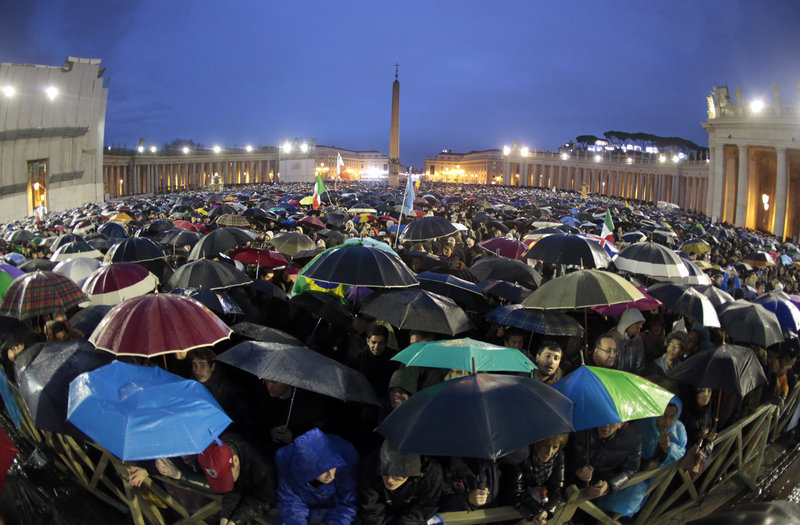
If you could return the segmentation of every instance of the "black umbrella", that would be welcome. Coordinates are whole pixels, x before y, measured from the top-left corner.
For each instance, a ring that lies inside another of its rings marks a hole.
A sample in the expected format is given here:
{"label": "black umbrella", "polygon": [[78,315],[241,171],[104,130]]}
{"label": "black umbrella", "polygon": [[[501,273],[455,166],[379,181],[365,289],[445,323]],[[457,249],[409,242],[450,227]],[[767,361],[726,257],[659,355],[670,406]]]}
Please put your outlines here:
{"label": "black umbrella", "polygon": [[113,307],[112,305],[106,305],[96,304],[80,310],[68,320],[70,327],[79,331],[83,337],[88,337],[92,333],[102,320],[103,318]]}
{"label": "black umbrella", "polygon": [[506,281],[493,279],[489,279],[478,282],[477,285],[485,294],[505,300],[511,303],[520,303],[530,294],[530,290],[514,283],[510,283]]}
{"label": "black umbrella", "polygon": [[565,264],[574,265],[586,268],[606,268],[611,261],[611,259],[603,248],[597,243],[585,237],[573,234],[561,233],[546,236],[537,241],[523,256],[529,259],[535,259],[554,264]]}
{"label": "black umbrella", "polygon": [[572,422],[573,403],[550,386],[529,377],[523,377],[481,373],[444,382],[419,391],[391,413],[380,425],[377,430],[388,439],[391,445],[401,452],[440,456],[453,456],[494,459],[548,437],[573,431]]}
{"label": "black umbrella", "polygon": [[53,253],[61,246],[70,242],[79,241],[84,241],[84,238],[82,236],[72,233],[66,233],[68,234],[63,234],[56,238],[53,242],[50,248]]}
{"label": "black umbrella", "polygon": [[244,313],[241,308],[229,295],[219,291],[206,288],[186,288],[188,289],[177,288],[170,292],[195,299],[215,313],[223,315],[239,315]]}
{"label": "black umbrella", "polygon": [[301,251],[313,249],[317,247],[315,242],[311,238],[304,234],[297,232],[283,232],[278,234],[272,239],[271,243],[275,250],[285,255],[293,256]]}
{"label": "black umbrella", "polygon": [[38,271],[52,271],[57,263],[48,259],[38,258],[34,258],[26,261],[18,266],[19,269],[23,271],[28,273]]}
{"label": "black umbrella", "polygon": [[393,252],[375,247],[361,244],[350,244],[330,249],[320,255],[303,269],[303,276],[310,279],[355,286],[386,288],[414,286],[418,283],[414,275],[398,256]]}
{"label": "black umbrella", "polygon": [[177,246],[194,246],[203,238],[203,234],[197,232],[193,232],[179,228],[175,228],[166,232],[161,238],[159,242],[164,245],[176,247]]}
{"label": "black umbrella", "polygon": [[624,247],[613,261],[618,269],[632,273],[645,275],[653,277],[688,277],[689,271],[676,253],[660,244],[649,242],[641,242]]}
{"label": "black umbrella", "polygon": [[217,218],[222,215],[231,214],[237,214],[238,212],[234,207],[227,205],[223,205],[215,208],[207,215],[208,220],[213,221]]}
{"label": "black umbrella", "polygon": [[254,323],[244,321],[231,326],[235,334],[248,339],[269,343],[277,343],[291,345],[302,346],[303,344],[300,340],[289,334],[284,331]]}
{"label": "black umbrella", "polygon": [[196,260],[204,258],[213,258],[218,257],[220,253],[225,253],[239,246],[242,246],[255,239],[257,235],[247,230],[234,227],[225,227],[213,231],[203,237],[195,244],[188,257],[189,260]]}
{"label": "black umbrella", "polygon": [[12,243],[22,243],[27,242],[33,239],[36,235],[32,232],[28,230],[14,230],[9,236],[8,234],[7,240]]}
{"label": "black umbrella", "polygon": [[282,383],[342,400],[379,405],[379,401],[366,378],[360,373],[332,359],[326,357],[304,346],[278,343],[266,343],[258,341],[247,341],[236,345],[219,355],[216,360],[252,373],[259,378]]}
{"label": "black umbrella", "polygon": [[714,306],[708,298],[690,286],[680,295],[670,307],[670,309],[677,313],[688,317],[706,327],[720,327],[720,323]]}
{"label": "black umbrella", "polygon": [[743,397],[753,389],[767,381],[763,368],[750,348],[728,344],[723,344],[714,349],[706,350],[693,355],[675,367],[669,374],[670,379],[687,382],[701,388],[708,388],[722,390]]}
{"label": "black umbrella", "polygon": [[451,235],[457,231],[451,222],[444,218],[439,216],[426,216],[410,222],[400,235],[400,241],[421,241],[437,239]]}
{"label": "black umbrella", "polygon": [[92,344],[82,338],[62,343],[46,343],[24,370],[24,373],[18,374],[20,392],[36,427],[43,430],[64,433],[83,438],[83,434],[66,420],[67,406],[70,382],[81,373],[93,370],[112,361],[113,356],[106,352],[97,351]]}
{"label": "black umbrella", "polygon": [[114,262],[142,262],[163,259],[166,255],[163,249],[157,242],[145,237],[133,237],[124,240],[113,246],[107,252],[103,262],[106,264]]}
{"label": "black umbrella", "polygon": [[179,288],[194,288],[203,287],[213,290],[223,289],[248,284],[252,282],[251,278],[231,265],[208,259],[201,259],[180,266],[169,279],[165,287],[166,290],[173,290]]}
{"label": "black umbrella", "polygon": [[761,305],[742,300],[737,300],[723,304],[720,308],[718,316],[721,325],[732,341],[742,344],[755,344],[765,348],[783,341],[783,332],[777,317],[773,312],[769,311]]}
{"label": "black umbrella", "polygon": [[694,288],[707,297],[718,311],[723,304],[734,301],[734,297],[717,287],[712,285],[695,285]]}
{"label": "black umbrella", "polygon": [[298,307],[308,311],[317,316],[321,319],[325,319],[338,325],[347,325],[354,315],[343,304],[339,296],[327,293],[315,291],[306,291],[292,297],[289,301],[290,307]]}
{"label": "black umbrella", "polygon": [[523,262],[503,257],[486,256],[482,257],[469,268],[469,272],[479,281],[494,279],[517,283],[530,289],[534,289],[539,286],[542,280],[541,275],[530,266]]}
{"label": "black umbrella", "polygon": [[263,279],[256,279],[248,286],[259,292],[265,294],[273,298],[285,303],[289,301],[289,296],[283,289],[271,282]]}
{"label": "black umbrella", "polygon": [[399,290],[393,290],[371,295],[364,302],[361,312],[386,322],[401,329],[416,330],[442,334],[454,335],[471,330],[473,326],[462,308],[451,299],[417,287]]}
{"label": "black umbrella", "polygon": [[662,302],[664,306],[671,309],[673,305],[689,286],[688,284],[679,284],[666,281],[651,285],[647,289],[647,293],[651,295]]}
{"label": "black umbrella", "polygon": [[449,274],[445,274],[427,271],[417,274],[416,278],[419,281],[420,287],[428,291],[450,298],[467,311],[482,312],[489,309],[489,305],[481,289],[476,284],[454,276]]}
{"label": "black umbrella", "polygon": [[171,220],[165,219],[158,219],[148,223],[141,229],[137,232],[137,236],[155,237],[173,228],[174,224]]}

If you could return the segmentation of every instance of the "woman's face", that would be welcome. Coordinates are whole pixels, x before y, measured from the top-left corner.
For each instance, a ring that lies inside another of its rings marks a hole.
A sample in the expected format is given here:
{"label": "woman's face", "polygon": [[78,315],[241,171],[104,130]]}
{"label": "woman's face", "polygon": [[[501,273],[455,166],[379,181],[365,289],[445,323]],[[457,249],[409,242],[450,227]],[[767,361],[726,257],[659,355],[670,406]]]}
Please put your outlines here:
{"label": "woman's face", "polygon": [[697,390],[696,398],[698,406],[703,407],[707,406],[711,399],[712,390],[709,388],[702,388]]}
{"label": "woman's face", "polygon": [[546,463],[553,459],[559,450],[559,444],[557,440],[553,439],[548,439],[538,442],[534,446],[534,452],[538,460],[543,463]]}

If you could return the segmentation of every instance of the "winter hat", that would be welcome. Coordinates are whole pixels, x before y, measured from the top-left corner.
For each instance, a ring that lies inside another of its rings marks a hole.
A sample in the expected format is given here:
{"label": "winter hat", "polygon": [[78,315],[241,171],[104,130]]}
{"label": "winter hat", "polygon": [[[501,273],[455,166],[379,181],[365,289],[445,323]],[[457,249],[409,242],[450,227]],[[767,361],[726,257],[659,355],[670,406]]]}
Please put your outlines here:
{"label": "winter hat", "polygon": [[421,468],[421,462],[419,454],[403,454],[397,451],[385,440],[380,449],[379,456],[380,460],[379,465],[379,474],[383,476],[409,477],[422,475]]}

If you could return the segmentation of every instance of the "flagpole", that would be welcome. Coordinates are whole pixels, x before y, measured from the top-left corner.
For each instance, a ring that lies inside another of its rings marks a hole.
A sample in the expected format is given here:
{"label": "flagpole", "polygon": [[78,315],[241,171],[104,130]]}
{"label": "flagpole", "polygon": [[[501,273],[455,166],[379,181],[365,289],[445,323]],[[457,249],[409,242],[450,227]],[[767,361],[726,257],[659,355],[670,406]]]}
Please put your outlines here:
{"label": "flagpole", "polygon": [[[400,214],[398,220],[396,238],[395,236],[394,248],[396,248],[401,233],[400,226],[402,222],[403,215],[405,214],[405,208],[406,198],[408,194],[408,185],[404,193],[401,213]],[[409,167],[409,172],[408,177],[407,184],[411,184],[411,167]]]}

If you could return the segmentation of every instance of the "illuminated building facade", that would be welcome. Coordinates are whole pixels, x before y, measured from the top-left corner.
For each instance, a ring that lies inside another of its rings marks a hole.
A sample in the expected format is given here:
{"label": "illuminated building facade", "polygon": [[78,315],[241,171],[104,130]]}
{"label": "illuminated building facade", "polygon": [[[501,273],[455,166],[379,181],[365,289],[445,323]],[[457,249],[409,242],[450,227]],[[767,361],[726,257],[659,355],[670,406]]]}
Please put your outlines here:
{"label": "illuminated building facade", "polygon": [[18,219],[32,214],[36,207],[43,206],[49,210],[62,210],[103,199],[102,173],[104,132],[107,94],[100,60],[69,57],[62,66],[52,66],[0,63],[0,202],[0,221]]}
{"label": "illuminated building facade", "polygon": [[502,184],[503,164],[503,155],[500,149],[481,150],[467,153],[454,153],[449,150],[445,150],[434,157],[425,159],[425,167],[424,180],[440,182],[486,184],[494,183]]}
{"label": "illuminated building facade", "polygon": [[339,180],[337,168],[337,155],[341,155],[347,175],[351,181],[386,180],[390,164],[389,156],[377,151],[354,151],[328,146],[316,145],[315,153],[316,170],[322,174],[324,180],[329,181]]}
{"label": "illuminated building facade", "polygon": [[735,91],[735,100],[731,98],[727,86],[715,87],[708,99],[708,119],[703,125],[708,132],[711,157],[706,213],[713,218],[742,227],[773,233],[776,237],[797,239],[800,234],[800,165],[800,105],[787,105],[782,103],[778,86],[773,83],[773,100],[770,106],[760,99],[745,101],[740,88]]}

